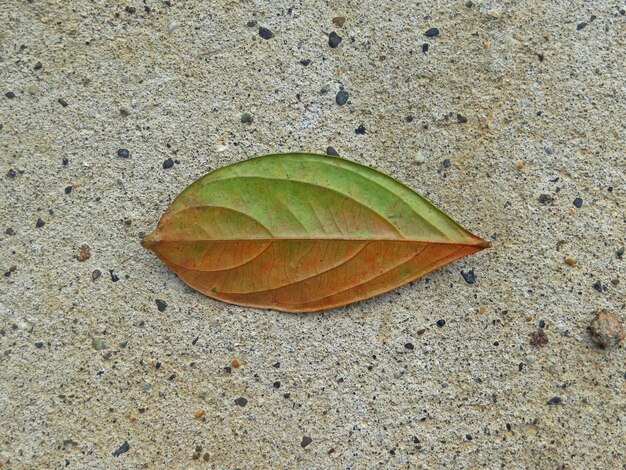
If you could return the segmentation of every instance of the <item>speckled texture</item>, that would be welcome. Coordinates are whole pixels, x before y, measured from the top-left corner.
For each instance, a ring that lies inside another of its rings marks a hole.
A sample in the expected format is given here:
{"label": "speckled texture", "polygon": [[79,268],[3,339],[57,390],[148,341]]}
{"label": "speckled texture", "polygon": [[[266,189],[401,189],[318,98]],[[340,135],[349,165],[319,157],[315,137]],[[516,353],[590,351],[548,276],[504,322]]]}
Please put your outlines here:
{"label": "speckled texture", "polygon": [[[597,309],[626,316],[623,254],[625,211],[625,18],[621,2],[473,2],[320,2],[242,2],[5,0],[0,7],[0,145],[2,201],[0,205],[0,359],[0,467],[6,468],[411,468],[464,467],[621,468],[626,462],[626,386],[624,345],[600,350],[586,330]],[[289,150],[323,152],[330,145],[347,158],[379,168],[421,192],[472,231],[494,242],[493,248],[453,264],[389,294],[328,313],[295,315],[233,307],[191,292],[139,243],[139,233],[151,230],[174,196],[208,170],[260,154]],[[337,48],[328,47],[331,30],[343,38]],[[460,272],[474,269],[476,283],[468,284]],[[342,88],[350,97],[341,107],[335,97]],[[259,25],[275,35],[267,40],[258,35]],[[346,16],[343,28],[331,22],[334,16]],[[424,32],[435,26],[441,34],[426,38]],[[129,149],[129,159],[118,156],[118,149]],[[164,169],[168,158],[179,161]]]}

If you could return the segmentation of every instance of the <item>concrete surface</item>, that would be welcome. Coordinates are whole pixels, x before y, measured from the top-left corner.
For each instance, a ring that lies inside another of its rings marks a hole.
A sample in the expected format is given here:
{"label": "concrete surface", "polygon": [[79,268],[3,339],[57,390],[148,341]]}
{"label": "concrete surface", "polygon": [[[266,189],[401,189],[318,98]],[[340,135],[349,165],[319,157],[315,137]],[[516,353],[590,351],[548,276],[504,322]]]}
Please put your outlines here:
{"label": "concrete surface", "polygon": [[[591,342],[586,328],[599,308],[625,317],[624,263],[618,253],[625,243],[626,25],[623,2],[509,1],[371,1],[319,2],[311,1],[3,0],[0,5],[0,144],[2,203],[0,306],[0,468],[8,469],[275,468],[622,468],[626,463],[626,385],[624,345],[602,350]],[[322,152],[330,145],[347,158],[379,168],[424,194],[472,231],[494,242],[494,248],[452,264],[390,294],[322,314],[293,315],[228,306],[192,292],[139,243],[139,233],[151,230],[174,196],[199,176],[228,163],[266,153],[292,150]],[[343,40],[336,49],[328,46],[328,34],[334,30]],[[473,268],[477,282],[468,285],[460,271]],[[334,96],[343,88],[350,96],[341,107]],[[259,25],[274,33],[269,40],[259,36]],[[429,38],[423,33],[434,26],[441,34]],[[162,165],[167,158],[180,161],[167,170]],[[346,18],[342,28],[331,21],[338,15]],[[118,157],[118,149],[129,149],[129,158]],[[253,122],[241,123],[243,113],[250,113]],[[167,303],[161,312],[154,299]]]}

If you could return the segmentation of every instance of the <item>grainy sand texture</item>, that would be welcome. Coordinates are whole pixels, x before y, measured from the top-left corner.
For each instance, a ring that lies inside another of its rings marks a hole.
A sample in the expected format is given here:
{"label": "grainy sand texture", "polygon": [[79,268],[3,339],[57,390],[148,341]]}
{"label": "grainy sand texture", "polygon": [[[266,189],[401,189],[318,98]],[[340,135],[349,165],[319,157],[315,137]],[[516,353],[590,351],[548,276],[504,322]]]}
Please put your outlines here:
{"label": "grainy sand texture", "polygon": [[[626,157],[626,7],[622,1],[366,1],[0,0],[0,469],[228,469],[517,468],[620,469],[626,465],[626,366],[624,343],[604,348],[593,342],[588,328],[597,310],[625,319]],[[388,294],[328,312],[297,315],[228,305],[202,296],[186,286],[140,243],[178,193],[209,170],[258,155],[288,151],[329,152],[380,169],[418,191],[494,247],[447,266]]]}

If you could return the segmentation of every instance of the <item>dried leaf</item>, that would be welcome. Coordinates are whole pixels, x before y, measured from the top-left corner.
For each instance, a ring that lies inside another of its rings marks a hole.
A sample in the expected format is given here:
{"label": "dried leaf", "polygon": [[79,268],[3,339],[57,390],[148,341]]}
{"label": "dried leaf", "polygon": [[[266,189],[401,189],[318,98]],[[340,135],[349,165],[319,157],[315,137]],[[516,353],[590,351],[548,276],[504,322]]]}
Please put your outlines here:
{"label": "dried leaf", "polygon": [[418,278],[439,267],[489,246],[487,242],[470,233],[420,195],[389,176],[372,169],[344,159],[312,154],[279,154],[254,158],[216,170],[199,179],[182,192],[163,215],[156,230],[143,239],[143,245],[152,250],[189,286],[209,296],[229,303],[294,312],[318,311],[340,306],[381,294]]}

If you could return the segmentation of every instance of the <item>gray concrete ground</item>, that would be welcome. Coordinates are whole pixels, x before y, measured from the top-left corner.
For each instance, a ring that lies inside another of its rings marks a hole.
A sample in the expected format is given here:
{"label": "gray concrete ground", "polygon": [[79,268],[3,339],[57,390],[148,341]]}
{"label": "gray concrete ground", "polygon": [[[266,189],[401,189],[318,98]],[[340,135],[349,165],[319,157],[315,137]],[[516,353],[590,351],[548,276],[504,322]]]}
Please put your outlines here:
{"label": "gray concrete ground", "polygon": [[[276,468],[622,468],[626,463],[626,378],[624,346],[602,349],[590,341],[587,328],[595,310],[604,309],[625,319],[626,282],[623,255],[625,224],[626,7],[622,1],[352,1],[4,0],[0,4],[0,221],[0,468],[5,469]],[[422,193],[471,230],[493,242],[493,248],[450,265],[389,294],[326,313],[292,315],[225,305],[191,291],[139,244],[139,234],[153,229],[169,202],[191,182],[212,169],[253,156],[283,151],[325,152],[330,145],[346,158],[377,167]],[[475,283],[467,284],[460,272],[474,269]],[[329,32],[343,38],[337,48],[329,47]],[[335,102],[340,89],[348,93],[347,104]],[[258,27],[268,28],[274,36],[264,40]],[[168,158],[178,162],[164,170]]]}

